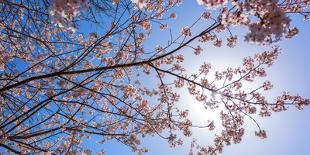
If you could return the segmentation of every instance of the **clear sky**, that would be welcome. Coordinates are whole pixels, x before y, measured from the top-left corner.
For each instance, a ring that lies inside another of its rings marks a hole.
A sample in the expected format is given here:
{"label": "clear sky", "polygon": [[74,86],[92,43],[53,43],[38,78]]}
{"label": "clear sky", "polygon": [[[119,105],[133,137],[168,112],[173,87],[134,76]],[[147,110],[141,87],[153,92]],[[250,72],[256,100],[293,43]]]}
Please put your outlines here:
{"label": "clear sky", "polygon": [[[255,125],[251,120],[246,119],[246,132],[241,143],[224,148],[223,155],[309,155],[310,149],[310,108],[308,107],[301,111],[292,106],[287,112],[275,113],[269,118],[256,118],[261,127],[267,131],[268,139],[261,139],[255,136],[254,137]],[[273,67],[267,70],[267,79],[271,81],[274,85],[273,89],[269,91],[267,97],[270,98],[280,95],[285,89],[293,94],[298,94],[304,97],[310,98],[310,54],[309,47],[310,25],[309,21],[304,21],[299,17],[294,17],[293,25],[300,27],[300,34],[296,37],[290,40],[284,40],[279,43],[283,50],[278,60]],[[242,37],[240,37],[237,46],[233,49],[225,47],[221,48],[215,48],[209,45],[204,45],[204,53],[198,57],[188,56],[186,61],[189,71],[194,70],[202,61],[206,61],[212,64],[213,69],[222,69],[229,66],[238,66],[242,65],[242,58],[246,56],[251,56],[255,53],[263,51],[264,47],[243,43]],[[196,0],[186,0],[180,7],[175,9],[177,16],[177,20],[171,22],[169,26],[173,29],[173,33],[176,34],[180,31],[182,27],[190,25],[202,12],[204,8],[196,4]],[[183,146],[174,148],[170,148],[166,141],[158,137],[147,137],[142,144],[150,149],[148,155],[160,155],[173,154],[182,155],[188,154],[191,139],[187,139]],[[189,114],[198,122],[206,117],[212,115],[210,112],[202,111],[191,97],[185,93],[181,95],[181,105],[189,108],[195,112]],[[129,149],[122,145],[112,141],[102,147],[108,155],[113,154],[132,154]],[[155,30],[154,36],[149,38],[150,42],[146,46],[152,49],[155,45],[168,42],[169,31],[158,32]],[[213,132],[210,132],[206,129],[194,129],[194,136],[202,144],[208,145],[212,140]],[[232,29],[233,33],[241,35],[244,31],[237,29]],[[189,50],[183,50],[179,52],[192,52]],[[194,32],[199,32],[199,28]]]}

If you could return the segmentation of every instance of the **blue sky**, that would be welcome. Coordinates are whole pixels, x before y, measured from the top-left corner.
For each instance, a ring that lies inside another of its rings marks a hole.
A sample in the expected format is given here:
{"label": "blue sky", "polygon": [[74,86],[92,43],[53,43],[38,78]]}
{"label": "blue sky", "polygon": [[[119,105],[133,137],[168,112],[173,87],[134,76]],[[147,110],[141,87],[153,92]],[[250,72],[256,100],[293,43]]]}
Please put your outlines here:
{"label": "blue sky", "polygon": [[[308,155],[310,151],[310,120],[310,108],[308,107],[301,111],[296,109],[295,107],[291,107],[287,112],[275,113],[269,118],[256,118],[261,127],[267,131],[268,139],[261,139],[255,136],[254,137],[255,125],[251,120],[246,120],[246,132],[241,143],[236,145],[229,146],[224,148],[223,155],[290,155],[294,154],[299,155]],[[300,34],[296,37],[290,40],[284,40],[280,42],[282,53],[273,67],[267,70],[267,79],[271,81],[274,85],[273,89],[269,91],[267,97],[271,99],[286,90],[294,94],[298,94],[304,97],[310,98],[310,53],[308,45],[309,44],[308,37],[310,36],[309,21],[303,21],[303,19],[297,16],[292,23],[300,28]],[[255,53],[263,51],[264,47],[243,43],[242,37],[240,37],[237,45],[234,49],[226,48],[215,48],[209,45],[203,46],[205,52],[199,57],[187,56],[185,64],[188,64],[188,71],[196,69],[195,67],[199,66],[199,62],[206,61],[211,62],[213,69],[222,69],[229,66],[238,66],[242,65],[242,58],[246,56],[251,56]],[[186,0],[180,7],[175,9],[178,19],[170,23],[169,27],[173,29],[173,34],[179,33],[182,27],[190,25],[202,12],[204,8],[197,5],[195,0]],[[144,139],[142,144],[150,149],[147,155],[170,154],[177,154],[179,155],[188,154],[191,139],[187,139],[183,146],[174,148],[169,148],[167,141],[155,136]],[[209,112],[200,111],[192,105],[194,100],[184,92],[181,97],[182,106],[188,107],[195,111],[191,114],[193,118],[201,118],[208,117]],[[102,147],[107,154],[131,154],[130,149],[116,142],[112,141]],[[158,44],[166,43],[169,35],[168,31],[157,32],[155,29],[155,35],[148,39],[152,40],[146,44],[146,48],[152,49]],[[200,143],[207,145],[211,143],[213,134],[205,129],[195,129],[194,134]],[[244,30],[236,28],[231,31],[236,34],[243,34]],[[194,32],[199,32],[200,26],[198,26]],[[191,52],[191,50],[183,50],[179,52]],[[195,41],[192,45],[196,45]]]}

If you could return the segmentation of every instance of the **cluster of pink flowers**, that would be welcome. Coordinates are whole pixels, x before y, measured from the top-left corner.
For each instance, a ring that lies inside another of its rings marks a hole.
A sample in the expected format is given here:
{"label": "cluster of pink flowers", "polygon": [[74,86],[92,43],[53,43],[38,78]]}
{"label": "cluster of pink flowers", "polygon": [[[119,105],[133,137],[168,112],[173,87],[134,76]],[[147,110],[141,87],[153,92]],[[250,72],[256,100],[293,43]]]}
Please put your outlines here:
{"label": "cluster of pink flowers", "polygon": [[146,8],[149,0],[131,0],[131,1],[134,5],[140,9],[142,9]]}
{"label": "cluster of pink flowers", "polygon": [[246,25],[250,23],[250,21],[249,16],[245,14],[240,11],[236,11],[232,12],[227,9],[228,8],[223,8],[220,18],[221,19],[221,23],[226,26],[233,25]]}
{"label": "cluster of pink flowers", "polygon": [[83,9],[87,8],[88,1],[86,0],[54,0],[54,2],[52,6],[51,5],[49,13],[52,21],[53,22],[60,27],[64,27],[72,31],[76,31],[75,30],[72,20],[73,22],[74,17],[80,15],[80,11]]}
{"label": "cluster of pink flowers", "polygon": [[256,130],[255,135],[264,139],[265,138],[267,138],[267,135],[265,130],[259,130],[261,131],[257,131]]}
{"label": "cluster of pink flowers", "polygon": [[227,0],[197,0],[197,2],[199,5],[203,5],[209,7],[214,8],[224,5],[229,1]]}
{"label": "cluster of pink flowers", "polygon": [[[291,20],[287,13],[287,12],[291,13],[295,12],[305,16],[306,20],[310,13],[305,10],[309,6],[309,2],[305,1],[285,1],[281,4],[279,4],[279,0],[268,0],[246,1],[232,1],[231,4],[234,7],[229,7],[226,0],[197,0],[197,3],[206,7],[207,8],[220,8],[220,14],[218,15],[218,19],[222,26],[227,27],[231,25],[240,26],[245,26],[249,28],[249,33],[245,36],[245,40],[251,42],[262,44],[269,44],[275,42],[279,40],[283,37],[290,38],[298,34],[298,28],[291,28],[290,25]],[[202,16],[203,19],[208,19],[211,17],[211,13],[205,12]],[[215,46],[219,46],[218,42],[216,42]],[[228,44],[229,47],[233,46],[233,44]]]}
{"label": "cluster of pink flowers", "polygon": [[232,36],[228,38],[227,39],[227,46],[232,48],[235,47],[237,40],[237,36]]}
{"label": "cluster of pink flowers", "polygon": [[204,50],[200,47],[202,46],[196,46],[198,47],[194,48],[194,54],[196,55],[200,55],[200,53]]}
{"label": "cluster of pink flowers", "polygon": [[290,25],[291,19],[286,15],[284,10],[278,6],[278,0],[259,0],[252,3],[246,3],[244,4],[244,8],[253,15],[257,17],[258,17],[258,21],[250,24],[249,27],[250,32],[246,35],[246,40],[252,42],[265,43],[269,43],[280,39],[283,35],[283,34],[287,33]]}
{"label": "cluster of pink flowers", "polygon": [[189,27],[186,27],[182,28],[182,29],[181,33],[185,36],[192,36],[192,33],[190,28]]}
{"label": "cluster of pink flowers", "polygon": [[279,47],[275,47],[271,50],[273,51],[266,51],[260,54],[256,54],[254,58],[256,58],[254,59],[261,63],[267,64],[269,68],[270,67],[270,65],[271,67],[274,62],[278,57],[280,53],[280,49]]}
{"label": "cluster of pink flowers", "polygon": [[1,44],[0,47],[0,71],[3,71],[5,69],[5,65],[7,61],[11,59],[11,57],[9,53],[5,52],[5,50],[2,46]]}

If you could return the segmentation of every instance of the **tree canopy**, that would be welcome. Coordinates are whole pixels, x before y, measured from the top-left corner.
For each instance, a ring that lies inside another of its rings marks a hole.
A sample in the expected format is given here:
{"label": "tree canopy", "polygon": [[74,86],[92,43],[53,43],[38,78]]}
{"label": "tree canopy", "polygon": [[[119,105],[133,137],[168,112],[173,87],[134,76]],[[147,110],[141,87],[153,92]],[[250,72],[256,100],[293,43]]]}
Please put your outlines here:
{"label": "tree canopy", "polygon": [[[213,154],[220,153],[225,145],[240,143],[245,132],[244,125],[244,118],[251,118],[257,126],[256,137],[267,138],[266,131],[259,126],[253,116],[269,117],[273,112],[285,111],[290,107],[302,109],[310,104],[310,100],[301,96],[285,92],[273,100],[268,100],[264,92],[273,88],[271,81],[265,81],[251,91],[245,91],[245,85],[267,75],[265,69],[272,66],[277,59],[281,49],[277,44],[280,40],[292,38],[299,33],[298,27],[291,27],[292,16],[301,16],[308,21],[310,0],[231,0],[197,0],[197,6],[206,8],[193,24],[183,27],[178,34],[172,33],[168,23],[177,18],[177,14],[172,11],[182,4],[182,0],[11,0],[0,0],[0,144],[0,153],[14,154],[33,154],[37,153],[56,154],[103,154],[103,152],[94,152],[82,144],[83,140],[96,137],[94,144],[99,146],[111,140],[115,140],[129,147],[135,152],[142,154],[148,151],[139,140],[148,135],[158,136],[167,141],[171,147],[184,144],[182,137],[191,137],[194,126],[211,130],[215,128],[213,120],[209,120],[207,125],[200,126],[194,125],[188,115],[188,111],[177,106],[181,95],[178,90],[185,89],[197,101],[209,109],[222,109],[218,116],[222,122],[222,131],[216,135],[212,145],[199,144],[193,141],[190,154]],[[236,68],[230,67],[223,71],[216,71],[211,75],[211,64],[205,62],[193,73],[188,71],[183,63],[187,58],[181,50],[188,49],[198,56],[204,51],[203,45],[209,43],[216,47],[226,46],[234,49],[238,40],[270,48],[251,57],[244,57],[242,66]],[[157,31],[165,31],[171,37],[163,38],[167,43],[159,45],[150,45],[145,42]],[[231,33],[234,26],[248,31],[244,36]],[[202,29],[197,31],[198,23]],[[152,83],[146,83],[147,78]],[[193,42],[199,43],[194,47]]]}

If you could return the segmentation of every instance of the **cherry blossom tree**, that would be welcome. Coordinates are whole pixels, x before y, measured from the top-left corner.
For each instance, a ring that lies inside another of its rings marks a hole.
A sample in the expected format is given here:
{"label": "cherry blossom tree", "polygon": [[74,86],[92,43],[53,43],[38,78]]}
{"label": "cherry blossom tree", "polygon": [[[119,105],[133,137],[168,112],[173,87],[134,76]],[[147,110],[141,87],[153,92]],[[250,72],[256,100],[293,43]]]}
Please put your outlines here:
{"label": "cherry blossom tree", "polygon": [[[166,22],[174,19],[178,16],[170,10],[183,4],[181,0],[18,0],[0,0],[0,7],[0,81],[0,133],[1,153],[14,154],[44,153],[49,154],[92,154],[91,149],[82,145],[83,140],[97,137],[95,145],[101,145],[110,140],[115,140],[129,147],[135,152],[142,154],[149,151],[141,145],[140,139],[148,135],[160,136],[163,140],[167,140],[171,147],[183,144],[183,136],[191,137],[191,130],[194,126],[188,115],[188,111],[177,107],[180,96],[177,89],[188,89],[188,93],[196,100],[207,108],[213,109],[224,107],[219,114],[223,130],[215,137],[213,145],[197,144],[194,140],[191,148],[198,148],[198,154],[215,154],[221,152],[224,146],[240,142],[244,133],[244,118],[251,118],[257,125],[256,137],[267,138],[266,131],[262,129],[252,116],[268,117],[274,112],[284,111],[293,106],[301,109],[310,104],[310,100],[302,97],[285,92],[269,102],[263,92],[272,89],[273,85],[268,81],[249,92],[243,90],[244,86],[266,75],[265,69],[272,66],[280,53],[281,47],[274,45],[283,38],[289,39],[298,34],[298,28],[290,26],[292,16],[303,16],[306,20],[310,18],[308,9],[310,0],[247,0],[243,1],[233,0],[197,0],[197,5],[206,8],[192,25],[186,26],[176,35],[171,34],[167,44],[146,48],[145,41],[152,35],[155,28],[166,30],[170,27]],[[203,51],[202,44],[212,43],[216,47],[226,46],[233,48],[239,38],[248,42],[270,47],[270,50],[261,52],[251,57],[245,57],[242,66],[235,68],[230,67],[223,71],[216,71],[214,75],[210,75],[211,64],[204,62],[194,74],[188,73],[182,63],[186,58],[180,49],[191,49],[194,55],[200,55]],[[237,26],[249,31],[244,37],[231,34],[230,29]],[[205,22],[203,30],[197,34],[192,31],[198,22]],[[208,125],[201,126],[211,131],[215,128],[214,121],[210,120]],[[153,85],[147,85],[142,81],[147,78],[153,81]],[[193,41],[199,41],[200,46],[192,47]],[[230,32],[230,37],[222,37],[225,32]]]}

